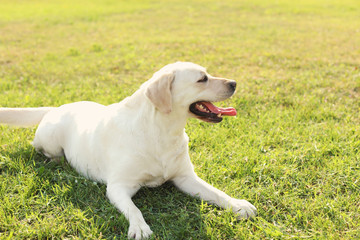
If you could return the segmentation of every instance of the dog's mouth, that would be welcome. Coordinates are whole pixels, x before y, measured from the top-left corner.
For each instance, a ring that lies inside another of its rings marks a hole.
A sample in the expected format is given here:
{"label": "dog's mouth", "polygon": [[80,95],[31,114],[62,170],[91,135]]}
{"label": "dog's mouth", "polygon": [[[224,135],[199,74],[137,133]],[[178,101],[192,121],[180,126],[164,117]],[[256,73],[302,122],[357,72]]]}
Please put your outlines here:
{"label": "dog's mouth", "polygon": [[207,122],[218,123],[222,121],[222,116],[235,116],[237,113],[235,109],[231,107],[227,108],[221,108],[214,105],[210,102],[204,101],[197,101],[199,102],[192,103],[189,108],[190,112],[196,115],[196,117],[200,119]]}

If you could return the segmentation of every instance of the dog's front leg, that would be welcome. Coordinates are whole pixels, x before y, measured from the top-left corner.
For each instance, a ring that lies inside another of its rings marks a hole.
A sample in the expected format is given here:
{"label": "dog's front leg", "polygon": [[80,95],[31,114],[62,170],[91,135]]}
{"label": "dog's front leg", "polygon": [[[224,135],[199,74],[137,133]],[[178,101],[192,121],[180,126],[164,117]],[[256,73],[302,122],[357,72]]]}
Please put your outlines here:
{"label": "dog's front leg", "polygon": [[134,186],[125,186],[121,184],[109,184],[107,187],[107,195],[111,203],[115,205],[125,216],[129,222],[128,239],[145,239],[149,237],[152,233],[150,228],[145,221],[141,212],[135,205],[131,199],[132,196],[138,191],[140,187]]}
{"label": "dog's front leg", "polygon": [[252,204],[245,200],[236,199],[231,197],[207,183],[194,174],[178,177],[173,180],[174,184],[181,190],[191,195],[199,197],[203,200],[207,201],[210,203],[215,204],[221,207],[226,209],[230,208],[234,213],[238,215],[238,218],[250,218],[256,216],[256,208]]}

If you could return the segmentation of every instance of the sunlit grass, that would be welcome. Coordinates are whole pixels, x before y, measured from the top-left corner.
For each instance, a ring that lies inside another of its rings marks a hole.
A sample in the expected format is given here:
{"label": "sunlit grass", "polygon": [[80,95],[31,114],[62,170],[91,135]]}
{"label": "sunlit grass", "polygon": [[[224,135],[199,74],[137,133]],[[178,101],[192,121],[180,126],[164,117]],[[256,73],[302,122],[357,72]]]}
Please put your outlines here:
{"label": "sunlit grass", "polygon": [[[107,104],[119,101],[133,92],[158,69],[168,63],[178,61],[191,61],[207,67],[210,74],[237,79],[238,85],[236,96],[218,105],[237,107],[237,118],[226,118],[222,123],[214,125],[191,119],[187,127],[191,159],[199,176],[234,197],[247,199],[258,208],[258,217],[251,221],[236,221],[232,213],[206,204],[181,193],[170,184],[154,189],[143,189],[136,195],[134,200],[154,232],[153,239],[355,239],[360,237],[360,152],[359,116],[360,106],[360,5],[357,0],[331,1],[229,1],[17,1],[3,0],[0,9],[0,107],[57,106],[74,101],[89,100]],[[0,237],[12,239],[76,238],[97,239],[126,238],[128,223],[106,199],[104,186],[83,178],[64,162],[56,164],[35,153],[30,144],[35,128],[23,129],[0,126]]]}

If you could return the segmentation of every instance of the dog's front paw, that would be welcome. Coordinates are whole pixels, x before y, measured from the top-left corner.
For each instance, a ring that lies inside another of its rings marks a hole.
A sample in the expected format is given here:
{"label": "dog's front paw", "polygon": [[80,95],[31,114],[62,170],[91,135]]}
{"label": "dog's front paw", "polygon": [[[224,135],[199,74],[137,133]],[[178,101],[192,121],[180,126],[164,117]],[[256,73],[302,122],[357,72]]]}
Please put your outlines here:
{"label": "dog's front paw", "polygon": [[245,200],[236,199],[232,199],[231,202],[231,206],[234,213],[237,214],[237,219],[252,218],[256,216],[257,212],[257,210],[252,204]]}
{"label": "dog's front paw", "polygon": [[150,228],[146,223],[142,223],[140,224],[134,224],[130,225],[128,233],[128,239],[134,239],[138,240],[145,239],[149,238],[152,234],[153,233]]}

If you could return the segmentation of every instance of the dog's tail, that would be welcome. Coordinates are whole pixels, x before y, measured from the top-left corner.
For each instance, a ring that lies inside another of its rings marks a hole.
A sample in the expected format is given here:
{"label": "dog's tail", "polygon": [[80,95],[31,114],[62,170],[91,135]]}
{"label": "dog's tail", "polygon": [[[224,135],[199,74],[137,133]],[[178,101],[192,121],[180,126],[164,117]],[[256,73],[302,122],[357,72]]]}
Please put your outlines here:
{"label": "dog's tail", "polygon": [[41,107],[37,108],[0,108],[0,124],[14,125],[17,126],[26,127],[35,125],[39,124],[43,117],[50,111],[54,109],[54,107]]}

